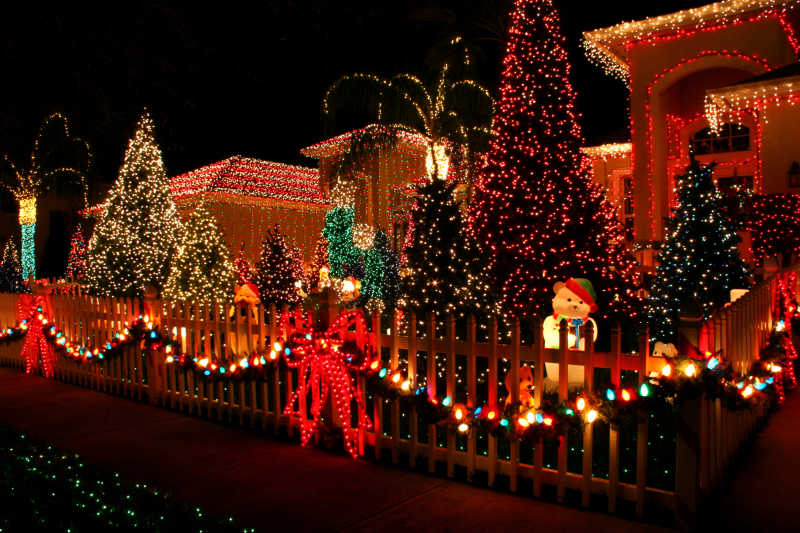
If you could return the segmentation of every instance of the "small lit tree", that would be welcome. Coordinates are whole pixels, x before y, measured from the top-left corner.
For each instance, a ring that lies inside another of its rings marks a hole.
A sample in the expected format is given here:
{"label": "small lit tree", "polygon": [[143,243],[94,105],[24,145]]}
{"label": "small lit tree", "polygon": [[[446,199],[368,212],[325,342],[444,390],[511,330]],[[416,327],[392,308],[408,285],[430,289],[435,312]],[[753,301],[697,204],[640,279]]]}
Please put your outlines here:
{"label": "small lit tree", "polygon": [[65,277],[74,281],[80,282],[84,281],[87,250],[86,242],[80,223],[76,228],[71,239],[70,250],[65,273]]}
{"label": "small lit tree", "polygon": [[230,299],[233,294],[235,279],[230,254],[219,231],[216,221],[206,206],[201,203],[195,209],[185,226],[182,240],[172,261],[171,271],[164,290],[164,297],[168,299],[201,302],[213,300],[220,302]]}
{"label": "small lit tree", "polygon": [[22,269],[20,263],[19,256],[13,238],[9,237],[3,250],[2,259],[0,263],[0,292],[10,292],[14,293],[21,292],[23,287],[22,280]]}
{"label": "small lit tree", "polygon": [[234,262],[234,269],[236,276],[236,283],[239,285],[244,285],[253,281],[253,267],[245,256],[245,243],[242,242],[239,253]]}
{"label": "small lit tree", "polygon": [[299,301],[299,297],[295,283],[298,279],[295,254],[290,249],[276,224],[273,230],[269,231],[263,243],[259,260],[255,267],[255,283],[259,291],[261,301],[268,305],[273,304],[277,307],[287,304],[292,305]]}

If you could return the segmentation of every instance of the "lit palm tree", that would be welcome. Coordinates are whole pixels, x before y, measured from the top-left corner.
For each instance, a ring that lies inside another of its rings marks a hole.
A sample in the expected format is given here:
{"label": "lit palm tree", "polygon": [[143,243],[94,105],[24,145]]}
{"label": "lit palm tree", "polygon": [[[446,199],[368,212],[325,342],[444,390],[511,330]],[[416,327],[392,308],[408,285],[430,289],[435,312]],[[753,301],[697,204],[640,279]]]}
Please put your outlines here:
{"label": "lit palm tree", "polygon": [[342,77],[329,87],[323,101],[323,115],[328,125],[334,124],[338,113],[355,112],[367,116],[374,125],[352,139],[350,153],[342,162],[343,167],[356,165],[373,152],[369,148],[392,146],[399,130],[421,134],[428,139],[428,170],[431,177],[446,178],[450,158],[456,156],[466,158],[467,177],[470,181],[475,156],[487,149],[491,133],[493,114],[493,101],[488,91],[465,74],[470,65],[470,54],[460,37],[450,41],[450,46],[457,52],[442,63],[436,76],[427,84],[412,74],[399,74],[387,79],[369,74],[358,73]]}
{"label": "lit palm tree", "polygon": [[83,196],[84,208],[87,204],[86,173],[91,162],[91,154],[88,144],[82,139],[70,136],[68,120],[59,113],[53,113],[43,122],[35,139],[29,167],[21,170],[6,155],[0,178],[0,185],[15,198],[19,209],[19,222],[21,226],[21,243],[23,280],[35,275],[35,244],[34,240],[37,216],[37,202],[47,191],[66,185],[78,185]]}

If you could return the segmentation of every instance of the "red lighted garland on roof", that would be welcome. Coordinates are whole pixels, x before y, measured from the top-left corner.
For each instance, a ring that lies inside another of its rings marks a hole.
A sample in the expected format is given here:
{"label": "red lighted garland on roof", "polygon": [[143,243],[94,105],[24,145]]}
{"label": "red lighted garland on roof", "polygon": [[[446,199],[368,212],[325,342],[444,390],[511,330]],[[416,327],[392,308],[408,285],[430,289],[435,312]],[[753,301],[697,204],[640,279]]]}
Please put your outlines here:
{"label": "red lighted garland on roof", "polygon": [[238,156],[233,156],[226,159],[171,178],[171,191],[176,200],[203,194],[236,195],[257,197],[292,202],[328,205],[319,187],[319,173],[317,169],[283,164]]}

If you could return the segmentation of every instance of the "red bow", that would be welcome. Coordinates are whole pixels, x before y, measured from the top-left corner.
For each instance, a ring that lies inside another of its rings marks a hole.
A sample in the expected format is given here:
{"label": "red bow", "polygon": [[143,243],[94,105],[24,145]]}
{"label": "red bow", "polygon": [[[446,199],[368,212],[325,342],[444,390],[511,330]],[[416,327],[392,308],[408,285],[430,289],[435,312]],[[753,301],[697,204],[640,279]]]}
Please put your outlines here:
{"label": "red bow", "polygon": [[40,354],[44,377],[53,377],[54,373],[55,355],[50,344],[46,341],[43,331],[43,324],[39,317],[46,319],[51,316],[45,296],[38,295],[20,294],[18,302],[18,320],[28,320],[28,332],[21,353],[26,365],[26,373],[30,374],[39,367],[39,360]]}
{"label": "red bow", "polygon": [[[321,425],[322,410],[330,393],[342,426],[345,449],[355,458],[358,454],[357,444],[359,432],[372,429],[372,423],[367,415],[365,406],[355,384],[351,371],[362,372],[367,369],[375,352],[374,335],[369,333],[362,310],[354,310],[341,313],[325,332],[315,331],[309,316],[304,316],[301,311],[283,313],[280,324],[286,338],[284,354],[287,366],[298,369],[298,386],[284,410],[284,414],[299,416],[301,428],[301,442],[305,446]],[[306,397],[311,387],[317,387],[320,394],[314,394],[311,409],[313,420],[308,420],[306,414],[295,410],[295,404]],[[351,424],[351,401],[355,399],[358,410],[358,428],[353,428]]]}

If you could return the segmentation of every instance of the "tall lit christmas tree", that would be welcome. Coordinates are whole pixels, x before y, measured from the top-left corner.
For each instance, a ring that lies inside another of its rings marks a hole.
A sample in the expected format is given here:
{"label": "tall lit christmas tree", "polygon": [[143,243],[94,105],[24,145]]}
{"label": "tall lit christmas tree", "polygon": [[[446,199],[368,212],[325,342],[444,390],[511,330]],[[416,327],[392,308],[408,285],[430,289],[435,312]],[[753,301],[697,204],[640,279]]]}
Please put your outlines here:
{"label": "tall lit christmas tree", "polygon": [[119,175],[106,200],[104,209],[89,244],[87,263],[87,279],[90,290],[100,295],[141,295],[146,284],[162,289],[169,273],[169,264],[179,238],[181,225],[178,214],[170,193],[169,182],[154,135],[154,126],[149,113],[145,112],[139,120],[134,137],[130,140]]}
{"label": "tall lit christmas tree", "polygon": [[471,232],[463,220],[459,205],[453,198],[453,191],[456,183],[437,179],[417,187],[418,194],[411,213],[414,234],[412,244],[405,251],[407,268],[402,279],[407,307],[419,313],[433,312],[438,316],[444,316],[450,313],[460,316],[473,312],[490,312],[494,310],[494,302],[489,283],[489,274],[484,258]]}
{"label": "tall lit christmas tree", "polygon": [[693,158],[686,174],[679,177],[677,183],[678,205],[666,225],[665,240],[658,257],[657,274],[650,292],[648,307],[652,339],[671,343],[676,340],[678,316],[682,307],[696,304],[705,317],[710,316],[714,308],[728,302],[730,298],[730,289],[748,287],[748,272],[738,252],[739,237],[734,226],[724,214],[722,196],[712,181],[712,167],[702,165]]}
{"label": "tall lit christmas tree", "polygon": [[485,250],[494,284],[506,310],[517,316],[543,316],[550,313],[554,284],[572,277],[589,279],[598,292],[599,317],[633,317],[639,313],[634,259],[626,250],[614,209],[590,178],[588,165],[580,151],[584,143],[575,106],[575,93],[569,80],[570,68],[558,14],[551,0],[516,0],[511,15],[495,122],[495,133],[470,211],[472,225]]}
{"label": "tall lit christmas tree", "polygon": [[274,229],[269,231],[263,243],[260,258],[255,267],[255,283],[259,291],[261,301],[267,305],[273,304],[279,307],[285,304],[292,305],[299,301],[299,297],[295,283],[298,279],[296,275],[297,273],[296,259],[279,230],[279,226],[275,225]]}
{"label": "tall lit christmas tree", "polygon": [[223,302],[232,298],[236,279],[229,251],[219,231],[216,221],[204,203],[197,205],[185,226],[183,236],[172,261],[170,274],[163,292],[165,299],[204,302],[212,300]]}
{"label": "tall lit christmas tree", "polygon": [[18,252],[13,240],[10,236],[4,247],[0,264],[0,292],[9,292],[16,293],[22,291],[22,269]]}
{"label": "tall lit christmas tree", "polygon": [[81,225],[79,224],[72,235],[70,249],[65,273],[65,277],[74,281],[82,282],[85,276],[85,268],[86,264],[87,248],[85,239]]}

